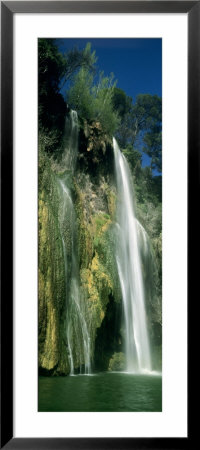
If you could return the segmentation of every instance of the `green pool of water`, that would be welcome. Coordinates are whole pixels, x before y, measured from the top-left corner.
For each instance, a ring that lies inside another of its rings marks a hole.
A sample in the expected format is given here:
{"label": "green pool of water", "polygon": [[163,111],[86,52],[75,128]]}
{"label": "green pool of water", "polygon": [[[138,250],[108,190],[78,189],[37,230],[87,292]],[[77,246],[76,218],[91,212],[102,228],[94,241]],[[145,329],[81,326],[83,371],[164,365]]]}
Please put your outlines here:
{"label": "green pool of water", "polygon": [[126,412],[131,411],[135,412],[162,411],[162,377],[158,375],[138,375],[122,373],[100,373],[90,376],[83,375],[62,377],[39,377],[38,390],[38,411],[43,412]]}

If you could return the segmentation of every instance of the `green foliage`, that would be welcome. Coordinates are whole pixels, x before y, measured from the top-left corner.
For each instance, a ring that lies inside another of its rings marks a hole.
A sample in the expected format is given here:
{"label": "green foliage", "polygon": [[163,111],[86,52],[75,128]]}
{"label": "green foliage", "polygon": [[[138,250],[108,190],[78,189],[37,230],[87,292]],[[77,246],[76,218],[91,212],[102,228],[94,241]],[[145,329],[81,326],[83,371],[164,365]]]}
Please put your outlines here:
{"label": "green foliage", "polygon": [[153,96],[148,94],[141,94],[137,96],[136,102],[133,108],[133,113],[137,125],[138,131],[142,136],[144,145],[142,149],[151,159],[151,168],[161,172],[162,168],[162,102],[161,98],[156,95]]}
{"label": "green foliage", "polygon": [[115,134],[115,136],[121,148],[125,148],[129,145],[134,145],[135,140],[137,133],[137,128],[132,114],[132,110],[130,112],[125,114],[119,125]]}
{"label": "green foliage", "polygon": [[47,95],[51,89],[55,92],[58,92],[60,79],[64,73],[66,64],[66,62],[64,58],[55,45],[53,39],[46,39],[40,38],[38,41],[38,63],[39,85],[39,95]]}
{"label": "green foliage", "polygon": [[151,168],[161,172],[162,168],[162,103],[161,98],[156,95],[145,94],[141,94],[137,96],[135,104],[132,103],[132,99],[125,94],[125,92],[120,89],[115,88],[113,96],[113,105],[116,112],[118,113],[120,120],[118,127],[115,134],[117,140],[121,148],[125,149],[129,148],[128,153],[128,159],[132,164],[131,151],[135,152],[135,148],[141,152],[145,152],[151,159]]}
{"label": "green foliage", "polygon": [[118,116],[116,112],[114,112],[112,100],[116,82],[114,82],[114,75],[110,73],[110,77],[104,77],[104,72],[100,72],[98,84],[93,87],[92,91],[94,99],[94,113],[97,120],[101,123],[102,127],[109,135],[113,135],[114,132],[118,124]]}
{"label": "green foliage", "polygon": [[68,103],[72,109],[76,110],[79,116],[88,120],[91,120],[94,116],[94,107],[92,93],[91,94],[93,80],[93,76],[88,71],[83,68],[81,68],[78,73],[74,78],[73,83],[67,95],[67,99]]}
{"label": "green foliage", "polygon": [[57,159],[60,158],[62,150],[62,131],[53,127],[50,129],[46,128],[46,129],[43,128],[39,129],[39,143],[45,152],[51,154],[54,158],[56,157]]}
{"label": "green foliage", "polygon": [[146,201],[152,203],[155,207],[162,202],[162,176],[154,176],[152,173],[151,167],[138,168],[137,164],[133,170],[134,180],[135,189],[138,202],[141,204],[145,203]]}
{"label": "green foliage", "polygon": [[91,52],[91,43],[87,42],[85,49],[81,51],[76,48],[76,47],[71,50],[67,53],[65,55],[66,64],[65,65],[65,72],[63,77],[62,84],[63,85],[74,76],[74,75],[80,68],[84,68],[92,72],[93,73],[95,73],[95,65],[97,60],[96,56],[95,51]]}
{"label": "green foliage", "polygon": [[123,150],[123,153],[128,161],[131,168],[135,175],[141,172],[142,155],[141,152],[132,147],[132,145],[130,144],[128,145],[127,145],[126,149]]}
{"label": "green foliage", "polygon": [[126,95],[124,91],[122,89],[115,87],[113,90],[112,102],[113,104],[114,110],[116,110],[121,120],[123,120],[126,114],[130,112],[132,105],[132,98]]}
{"label": "green foliage", "polygon": [[39,106],[39,129],[43,131],[47,137],[49,133],[49,145],[47,144],[45,148],[47,152],[57,154],[62,150],[61,146],[67,108],[63,97],[60,92],[60,85],[66,83],[80,67],[84,67],[94,71],[94,65],[96,61],[95,52],[91,52],[91,45],[87,44],[84,50],[73,49],[64,55],[60,53],[53,39],[39,39],[38,44],[38,68],[39,96],[38,100]]}
{"label": "green foliage", "polygon": [[114,109],[117,113],[119,117],[119,123],[116,131],[115,136],[121,148],[125,148],[129,145],[133,145],[135,138],[136,133],[134,119],[132,112],[133,106],[132,102],[132,98],[126,95],[124,91],[120,89],[115,87],[113,92],[113,96],[112,100]]}
{"label": "green foliage", "polygon": [[156,95],[145,94],[141,94],[137,96],[135,105],[134,106],[133,111],[137,120],[139,128],[141,129],[145,129],[145,130],[149,129],[153,126],[155,126],[155,124],[160,125],[162,118],[162,103],[161,98]]}
{"label": "green foliage", "polygon": [[112,135],[118,123],[118,116],[114,111],[112,101],[113,91],[115,84],[113,81],[113,76],[111,73],[110,77],[104,77],[103,72],[99,74],[99,81],[95,84],[94,75],[87,69],[81,68],[74,78],[70,89],[67,95],[67,100],[71,108],[76,110],[81,118],[90,121],[97,121],[101,123],[103,131],[111,135]]}
{"label": "green foliage", "polygon": [[147,132],[144,137],[144,141],[145,147],[144,145],[143,150],[150,158],[151,156],[151,166],[153,169],[157,169],[160,173],[162,169],[162,134],[159,128],[160,127],[154,126],[150,132]]}
{"label": "green foliage", "polygon": [[39,39],[38,44],[38,80],[39,84],[38,97],[39,128],[45,130],[46,136],[51,130],[51,136],[49,136],[49,145],[46,145],[46,151],[52,152],[61,145],[62,131],[64,127],[64,120],[66,112],[66,106],[63,98],[59,91],[59,81],[63,74],[65,67],[65,61],[63,57],[59,52],[52,39]]}

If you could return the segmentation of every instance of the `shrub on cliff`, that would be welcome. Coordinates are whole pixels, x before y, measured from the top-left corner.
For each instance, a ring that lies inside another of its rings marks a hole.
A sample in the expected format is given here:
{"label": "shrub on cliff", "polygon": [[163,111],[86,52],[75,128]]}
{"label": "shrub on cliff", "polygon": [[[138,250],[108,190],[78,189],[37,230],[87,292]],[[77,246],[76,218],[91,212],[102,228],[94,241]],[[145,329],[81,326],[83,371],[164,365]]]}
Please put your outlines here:
{"label": "shrub on cliff", "polygon": [[104,132],[109,135],[113,135],[114,132],[118,124],[118,116],[113,107],[112,98],[115,85],[112,74],[108,77],[104,77],[103,72],[99,74],[99,80],[95,83],[94,75],[87,68],[81,68],[78,73],[74,77],[73,82],[67,94],[67,100],[70,107],[78,112],[78,115],[88,121],[96,121],[100,122]]}

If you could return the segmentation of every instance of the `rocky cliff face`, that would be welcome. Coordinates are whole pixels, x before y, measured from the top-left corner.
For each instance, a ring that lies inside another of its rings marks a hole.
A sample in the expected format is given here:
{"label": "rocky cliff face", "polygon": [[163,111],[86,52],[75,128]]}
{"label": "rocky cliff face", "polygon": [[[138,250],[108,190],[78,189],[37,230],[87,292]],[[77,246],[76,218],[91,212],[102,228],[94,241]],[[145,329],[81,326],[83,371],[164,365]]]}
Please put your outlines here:
{"label": "rocky cliff face", "polygon": [[[76,216],[77,250],[81,302],[84,306],[84,318],[90,337],[90,355],[93,368],[102,370],[115,367],[115,360],[120,368],[123,361],[122,345],[123,337],[123,331],[121,327],[121,293],[115,258],[115,248],[116,244],[115,235],[116,190],[114,176],[112,142],[102,131],[99,123],[88,124],[84,122],[81,127],[79,137],[78,156],[76,170],[74,174],[62,167],[62,161],[58,164],[48,157],[44,150],[44,143],[40,142],[39,157],[39,195],[38,210],[39,232],[39,373],[56,375],[69,374],[70,370],[70,357],[67,341],[66,326],[69,290],[67,286],[66,273],[66,264],[63,243],[64,238],[66,248],[70,255],[71,240],[70,235],[73,224],[66,224],[66,230],[61,230],[59,219],[61,213],[58,180],[66,178],[73,198],[74,212]],[[158,288],[149,304],[149,326],[157,356],[161,345],[161,329],[159,325],[161,314],[161,305],[157,298]],[[74,349],[74,366],[75,372],[83,363]],[[81,346],[81,335],[77,334],[73,339],[77,346]],[[155,281],[159,284],[159,273]],[[159,242],[157,242],[157,250],[159,255]],[[160,264],[158,254],[156,261]]]}

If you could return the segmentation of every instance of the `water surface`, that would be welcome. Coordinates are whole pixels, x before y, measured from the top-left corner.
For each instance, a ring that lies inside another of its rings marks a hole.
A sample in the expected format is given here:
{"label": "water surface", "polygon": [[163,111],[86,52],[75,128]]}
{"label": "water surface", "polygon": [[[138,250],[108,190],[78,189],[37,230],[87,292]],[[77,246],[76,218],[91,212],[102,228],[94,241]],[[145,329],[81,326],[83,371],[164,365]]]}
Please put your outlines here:
{"label": "water surface", "polygon": [[140,375],[121,373],[104,373],[106,372],[89,376],[85,375],[58,377],[39,377],[39,393],[38,410],[42,412],[121,412],[127,412],[131,411],[135,412],[162,411],[162,378],[158,375]]}

